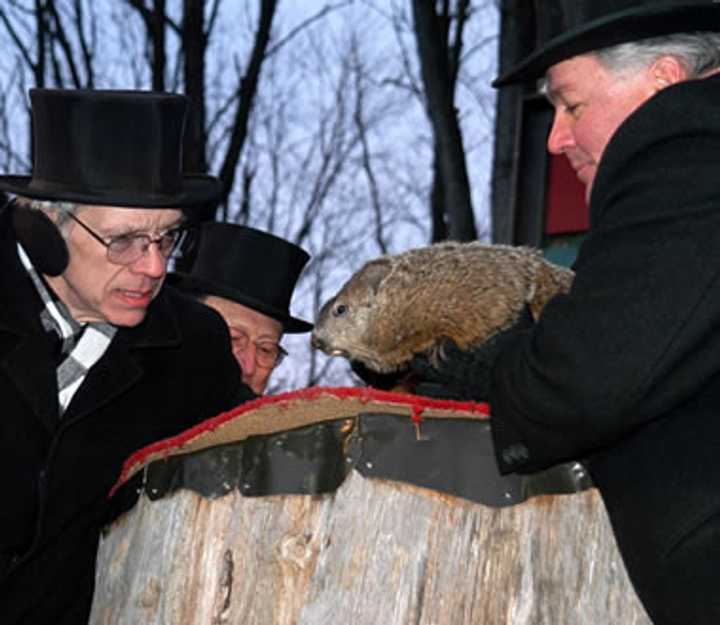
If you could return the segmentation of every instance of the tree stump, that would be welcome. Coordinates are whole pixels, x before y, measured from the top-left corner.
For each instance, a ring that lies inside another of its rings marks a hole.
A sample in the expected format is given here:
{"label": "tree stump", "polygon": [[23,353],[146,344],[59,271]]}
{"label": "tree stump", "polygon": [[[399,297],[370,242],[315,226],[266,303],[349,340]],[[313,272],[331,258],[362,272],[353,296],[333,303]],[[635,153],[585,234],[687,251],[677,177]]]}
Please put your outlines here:
{"label": "tree stump", "polygon": [[353,468],[334,492],[311,495],[285,494],[246,498],[236,487],[213,499],[183,488],[153,502],[143,493],[134,508],[109,527],[98,552],[98,575],[90,625],[183,625],[188,624],[323,625],[334,623],[371,625],[650,625],[625,573],[601,499],[594,489],[574,494],[536,496],[508,507],[491,507],[413,484],[365,476]]}

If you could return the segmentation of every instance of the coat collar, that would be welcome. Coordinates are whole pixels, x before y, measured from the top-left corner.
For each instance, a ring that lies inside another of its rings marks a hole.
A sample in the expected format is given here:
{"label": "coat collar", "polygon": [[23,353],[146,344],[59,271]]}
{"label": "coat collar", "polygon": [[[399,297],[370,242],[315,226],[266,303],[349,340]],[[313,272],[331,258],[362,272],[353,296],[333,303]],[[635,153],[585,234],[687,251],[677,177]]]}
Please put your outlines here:
{"label": "coat collar", "polygon": [[117,336],[123,336],[127,341],[128,346],[134,349],[156,348],[178,346],[182,341],[182,334],[176,312],[173,307],[168,287],[163,286],[158,295],[149,307],[146,317],[142,323],[132,328],[121,328]]}
{"label": "coat collar", "polygon": [[140,325],[130,328],[120,328],[106,353],[89,372],[84,382],[66,410],[64,419],[71,421],[95,412],[113,401],[133,386],[144,375],[143,360],[143,352],[154,349],[179,345],[183,341],[178,321],[167,295],[167,290],[163,288],[149,308],[146,318]]}

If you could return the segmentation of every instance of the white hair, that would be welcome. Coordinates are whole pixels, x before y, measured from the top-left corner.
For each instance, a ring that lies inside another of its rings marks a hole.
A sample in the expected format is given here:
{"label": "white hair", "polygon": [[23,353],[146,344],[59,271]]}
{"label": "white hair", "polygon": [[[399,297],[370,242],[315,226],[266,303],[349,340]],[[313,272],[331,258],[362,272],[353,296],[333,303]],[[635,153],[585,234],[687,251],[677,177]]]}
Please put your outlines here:
{"label": "white hair", "polygon": [[671,56],[676,58],[683,64],[690,78],[697,78],[709,71],[720,68],[720,32],[697,32],[674,34],[625,43],[593,51],[594,55],[606,69],[615,74],[644,69],[663,56]]}
{"label": "white hair", "polygon": [[79,207],[78,203],[52,200],[42,200],[18,196],[15,201],[25,209],[41,211],[46,213],[54,211],[57,215],[56,225],[60,230],[70,219],[67,214],[76,214]]}
{"label": "white hair", "polygon": [[[698,78],[710,70],[720,69],[720,32],[696,32],[674,34],[639,40],[608,47],[590,52],[610,73],[617,74],[634,71],[639,71],[648,67],[658,59],[664,56],[672,56],[678,59],[687,70],[689,78]],[[547,78],[544,76],[537,80],[537,92],[543,95],[547,95]]]}

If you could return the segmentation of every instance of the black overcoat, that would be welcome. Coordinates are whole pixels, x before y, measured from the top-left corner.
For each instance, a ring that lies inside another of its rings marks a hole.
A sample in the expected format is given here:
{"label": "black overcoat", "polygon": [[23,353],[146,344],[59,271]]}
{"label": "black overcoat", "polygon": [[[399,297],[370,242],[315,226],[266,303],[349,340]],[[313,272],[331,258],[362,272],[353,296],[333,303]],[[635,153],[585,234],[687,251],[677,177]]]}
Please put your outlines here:
{"label": "black overcoat", "polygon": [[654,96],[623,123],[608,144],[597,174],[590,203],[591,228],[575,263],[576,278],[570,294],[552,299],[534,328],[512,339],[495,364],[491,394],[492,425],[499,465],[504,472],[530,472],[564,460],[585,457],[603,497],[632,580],[659,624],[662,618],[663,592],[682,582],[680,577],[665,579],[667,559],[688,536],[720,513],[720,76],[676,84]]}
{"label": "black overcoat", "polygon": [[60,421],[58,417],[56,376],[50,344],[39,322],[40,299],[19,261],[7,209],[0,215],[0,501],[0,624],[5,625],[77,625],[87,622],[94,577],[94,563],[100,526],[109,517],[108,491],[118,477],[123,461],[133,452],[151,442],[173,435],[250,397],[230,348],[227,326],[215,312],[164,286],[139,327],[119,329],[110,347],[89,373]]}

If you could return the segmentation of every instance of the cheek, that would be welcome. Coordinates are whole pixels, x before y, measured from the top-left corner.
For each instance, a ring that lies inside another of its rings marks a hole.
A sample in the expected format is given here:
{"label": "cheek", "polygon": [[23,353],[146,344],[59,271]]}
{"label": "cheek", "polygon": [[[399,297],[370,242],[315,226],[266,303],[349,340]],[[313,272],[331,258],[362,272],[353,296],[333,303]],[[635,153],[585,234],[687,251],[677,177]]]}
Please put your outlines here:
{"label": "cheek", "polygon": [[599,103],[598,111],[601,111],[596,115],[594,127],[591,131],[594,135],[593,142],[593,149],[597,158],[601,156],[608,144],[619,128],[632,113],[647,100],[647,96],[640,89],[635,89],[630,93],[623,91],[618,97],[613,97],[613,90],[609,89],[606,101]]}
{"label": "cheek", "polygon": [[602,155],[610,139],[619,125],[615,118],[608,118],[604,116],[596,116],[582,119],[576,124],[575,131],[575,139],[576,143],[585,153],[589,155],[596,164],[600,161]]}
{"label": "cheek", "polygon": [[261,374],[260,375],[256,375],[256,379],[260,385],[264,388],[266,386],[270,376],[271,375],[273,370],[263,370]]}
{"label": "cheek", "polygon": [[106,260],[104,253],[100,254],[80,246],[71,247],[70,261],[66,273],[68,277],[86,292],[98,293],[102,292],[105,286],[122,268],[109,265]]}
{"label": "cheek", "polygon": [[67,275],[69,284],[78,292],[88,296],[92,293],[97,293],[100,279],[95,270],[91,265],[83,266],[79,263],[71,263],[68,268]]}
{"label": "cheek", "polygon": [[123,283],[118,271],[112,267],[95,267],[94,269],[87,272],[86,289],[89,299],[96,303],[100,307],[113,307],[118,302],[113,302],[112,296],[114,286],[119,285]]}

